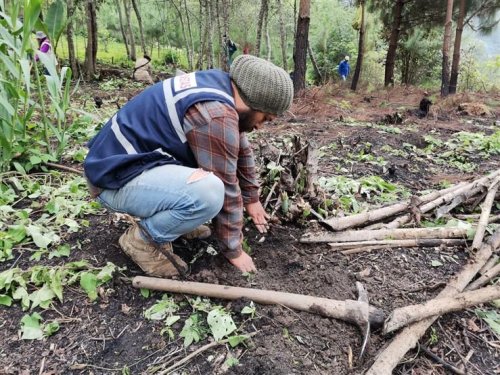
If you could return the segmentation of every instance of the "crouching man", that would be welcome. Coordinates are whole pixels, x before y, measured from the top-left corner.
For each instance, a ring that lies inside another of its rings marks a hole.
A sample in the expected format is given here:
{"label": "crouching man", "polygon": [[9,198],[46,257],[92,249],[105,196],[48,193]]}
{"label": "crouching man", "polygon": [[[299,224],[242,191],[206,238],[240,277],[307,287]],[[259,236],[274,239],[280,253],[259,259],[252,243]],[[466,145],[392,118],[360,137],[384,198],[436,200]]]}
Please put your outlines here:
{"label": "crouching man", "polygon": [[249,55],[241,55],[235,59],[228,73],[217,70],[201,71],[174,77],[149,87],[122,107],[89,143],[90,150],[84,163],[84,168],[91,192],[103,205],[115,211],[124,212],[140,218],[140,224],[130,227],[120,238],[119,243],[124,252],[150,276],[171,277],[187,270],[187,265],[172,252],[172,242],[180,236],[205,237],[210,236],[210,229],[202,224],[211,219],[221,251],[232,264],[242,272],[257,271],[252,258],[242,251],[243,207],[261,233],[266,233],[268,216],[260,202],[253,155],[246,134],[288,110],[293,100],[293,85],[289,76],[284,70],[265,60]]}

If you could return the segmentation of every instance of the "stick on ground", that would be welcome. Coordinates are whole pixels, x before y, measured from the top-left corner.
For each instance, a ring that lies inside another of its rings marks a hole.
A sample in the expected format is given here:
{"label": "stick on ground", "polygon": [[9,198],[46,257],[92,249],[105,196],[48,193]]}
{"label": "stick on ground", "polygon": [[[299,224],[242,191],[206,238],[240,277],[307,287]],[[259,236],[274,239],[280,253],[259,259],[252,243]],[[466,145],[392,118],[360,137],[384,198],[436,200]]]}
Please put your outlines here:
{"label": "stick on ground", "polygon": [[[438,317],[434,316],[413,324],[407,327],[394,338],[384,351],[380,353],[366,375],[390,375],[395,368],[407,352],[417,344],[420,338],[435,321]],[[483,244],[473,258],[447,285],[439,294],[437,298],[442,298],[455,295],[461,292],[488,260],[494,251],[500,244],[500,230],[497,230],[487,243]]]}
{"label": "stick on ground", "polygon": [[407,325],[435,315],[440,316],[450,312],[463,310],[469,307],[494,300],[500,298],[500,285],[496,286],[491,286],[458,294],[450,297],[438,298],[430,300],[422,304],[411,305],[395,309],[390,315],[384,324],[383,333],[387,334]]}
{"label": "stick on ground", "polygon": [[438,227],[436,228],[415,228],[393,229],[369,230],[355,230],[332,233],[308,234],[299,239],[301,243],[340,242],[350,242],[393,239],[391,240],[414,239],[459,238],[467,238],[467,230],[462,228],[452,228]]}

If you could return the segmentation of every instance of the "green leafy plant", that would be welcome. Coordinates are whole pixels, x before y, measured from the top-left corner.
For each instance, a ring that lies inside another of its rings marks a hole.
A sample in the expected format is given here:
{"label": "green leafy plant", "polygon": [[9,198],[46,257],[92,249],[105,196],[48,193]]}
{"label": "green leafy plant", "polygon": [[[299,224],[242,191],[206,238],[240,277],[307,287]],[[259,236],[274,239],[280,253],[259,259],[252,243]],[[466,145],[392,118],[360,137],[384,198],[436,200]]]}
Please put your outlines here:
{"label": "green leafy plant", "polygon": [[[9,170],[13,167],[23,173],[44,161],[54,161],[59,157],[67,142],[66,134],[67,128],[65,121],[69,106],[71,70],[66,67],[57,72],[55,55],[38,54],[40,62],[50,74],[41,76],[37,68],[33,69],[34,64],[33,57],[37,48],[30,32],[35,29],[48,31],[56,39],[64,27],[61,15],[65,15],[61,6],[63,2],[59,0],[51,5],[45,23],[39,21],[42,0],[26,0],[23,5],[19,2],[10,2],[2,7],[7,12],[0,14],[0,76],[0,154],[0,172]],[[21,23],[19,16],[23,12],[23,22]],[[33,70],[35,78],[32,82],[31,70]]]}
{"label": "green leafy plant", "polygon": [[500,338],[500,314],[496,311],[492,310],[488,311],[486,310],[476,309],[475,312],[477,316],[485,321],[496,335]]}
{"label": "green leafy plant", "polygon": [[35,312],[30,315],[25,315],[21,320],[21,339],[26,340],[38,340],[48,336],[52,335],[60,329],[59,324],[56,320],[47,324],[41,324],[42,318],[38,313]]}

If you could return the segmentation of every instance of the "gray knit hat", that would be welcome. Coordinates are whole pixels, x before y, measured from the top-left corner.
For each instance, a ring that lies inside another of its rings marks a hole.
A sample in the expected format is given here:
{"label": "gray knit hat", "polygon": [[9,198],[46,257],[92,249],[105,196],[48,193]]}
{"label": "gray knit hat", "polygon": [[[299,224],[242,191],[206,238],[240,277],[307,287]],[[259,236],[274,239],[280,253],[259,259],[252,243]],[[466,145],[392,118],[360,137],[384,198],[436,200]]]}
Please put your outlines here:
{"label": "gray knit hat", "polygon": [[230,67],[230,76],[237,87],[240,95],[244,101],[251,109],[267,113],[281,115],[290,108],[293,98],[293,84],[289,75],[286,71],[270,62],[251,55],[246,54],[236,57]]}

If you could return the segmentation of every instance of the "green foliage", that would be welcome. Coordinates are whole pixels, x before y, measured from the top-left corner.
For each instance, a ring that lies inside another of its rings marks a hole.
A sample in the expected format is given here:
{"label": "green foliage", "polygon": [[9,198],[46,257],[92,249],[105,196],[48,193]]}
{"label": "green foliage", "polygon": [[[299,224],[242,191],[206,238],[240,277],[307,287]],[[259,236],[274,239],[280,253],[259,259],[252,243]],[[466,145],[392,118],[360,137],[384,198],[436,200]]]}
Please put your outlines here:
{"label": "green foliage", "polygon": [[21,320],[21,339],[26,340],[38,340],[52,335],[59,330],[59,323],[56,321],[46,324],[41,324],[42,318],[38,313],[35,312],[30,315],[25,315]]}
{"label": "green foliage", "polygon": [[45,266],[36,266],[24,271],[18,268],[9,269],[0,273],[0,300],[5,305],[10,306],[13,300],[20,303],[23,310],[33,309],[39,306],[44,309],[50,308],[55,298],[63,303],[63,290],[65,286],[72,285],[79,281],[80,285],[87,293],[88,297],[92,300],[97,299],[97,288],[112,279],[113,274],[118,268],[110,262],[104,268],[93,268],[85,261],[73,262],[60,266],[53,267]]}
{"label": "green foliage", "polygon": [[419,28],[415,28],[402,39],[398,49],[397,62],[401,72],[401,84],[414,85],[421,84],[425,82],[431,82],[436,83],[440,81],[441,65],[441,60],[440,49],[442,46],[442,34],[435,32],[428,32]]}
{"label": "green foliage", "polygon": [[[82,225],[87,227],[88,221],[82,217],[87,214],[97,213],[100,206],[95,202],[89,202],[86,184],[83,177],[63,176],[57,173],[42,175],[21,175],[14,173],[4,173],[0,178],[0,262],[13,257],[12,251],[18,246],[30,248],[34,251],[32,258],[39,259],[41,255],[48,253],[50,258],[68,256],[70,251],[69,246],[64,244],[59,244],[61,236],[66,233],[77,232]],[[13,209],[14,204],[24,198],[31,203],[20,210]]]}
{"label": "green foliage", "polygon": [[[41,8],[41,0],[29,0],[24,3],[22,24],[18,18],[21,11],[19,4],[9,6],[6,13],[0,15],[0,61],[0,129],[0,172],[8,170],[14,167],[21,172],[26,172],[38,164],[56,160],[61,154],[66,144],[66,115],[70,105],[69,98],[70,94],[69,85],[71,70],[65,67],[58,73],[54,55],[38,54],[41,64],[51,74],[41,77],[32,58],[38,48],[32,38],[31,33],[36,25],[48,31],[48,24],[37,23]],[[56,9],[49,19],[57,23]],[[33,83],[31,74],[32,70],[35,78]],[[56,30],[57,26],[51,26],[51,30]]]}
{"label": "green foliage", "polygon": [[339,209],[347,213],[357,213],[368,207],[368,203],[386,203],[396,201],[409,196],[409,192],[405,189],[394,184],[388,182],[378,176],[370,176],[357,180],[350,179],[344,176],[335,176],[330,178],[321,177],[318,181],[320,186],[327,191],[333,193],[332,200],[338,202]]}
{"label": "green foliage", "polygon": [[476,309],[475,312],[477,316],[485,321],[490,327],[495,334],[499,337],[500,337],[500,315],[497,311],[491,310],[493,311],[489,311],[478,309]]}
{"label": "green foliage", "polygon": [[[311,41],[311,45],[314,50],[316,59],[321,72],[325,80],[334,79],[338,79],[337,69],[339,63],[345,55],[349,55],[351,58],[357,54],[357,34],[351,25],[352,21],[355,16],[355,9],[341,6],[339,1],[331,1],[327,2],[318,2],[311,5],[311,18],[317,21],[312,23],[310,33],[314,36]],[[317,82],[317,76],[313,79]],[[323,26],[328,25],[328,27]]]}
{"label": "green foliage", "polygon": [[205,323],[202,318],[201,313],[194,313],[185,321],[184,326],[182,330],[179,335],[180,337],[184,338],[184,346],[187,347],[194,342],[196,343],[205,338],[207,334],[208,330]]}
{"label": "green foliage", "polygon": [[45,22],[48,36],[55,48],[57,45],[60,37],[66,26],[66,14],[65,3],[61,0],[57,0],[50,5],[45,18]]}

